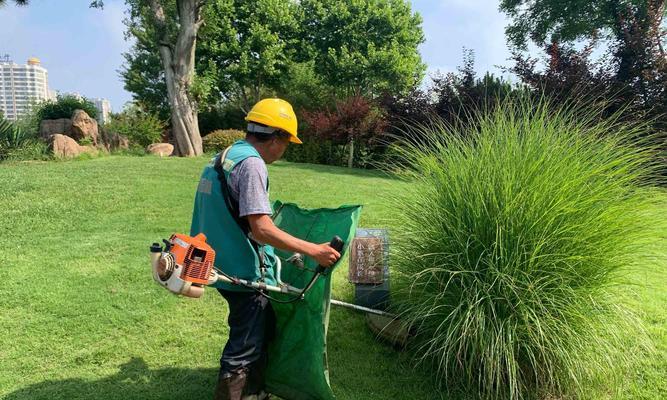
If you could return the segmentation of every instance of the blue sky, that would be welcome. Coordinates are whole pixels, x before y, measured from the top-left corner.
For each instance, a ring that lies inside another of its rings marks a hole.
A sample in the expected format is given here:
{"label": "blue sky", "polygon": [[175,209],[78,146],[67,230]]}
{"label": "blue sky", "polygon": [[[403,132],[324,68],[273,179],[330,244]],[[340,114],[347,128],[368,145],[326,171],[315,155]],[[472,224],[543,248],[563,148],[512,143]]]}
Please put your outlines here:
{"label": "blue sky", "polygon": [[[49,70],[49,88],[63,92],[77,92],[87,97],[101,97],[109,99],[114,111],[119,111],[124,103],[132,98],[125,90],[117,72],[124,61],[121,54],[131,46],[124,40],[123,31],[124,0],[105,0],[105,10],[88,9],[89,0],[32,0],[32,6],[18,7],[10,5],[0,9],[0,55],[9,54],[16,63],[24,63],[30,57],[35,56],[41,59],[43,66]],[[422,15],[426,42],[419,47],[423,58],[427,64],[429,73],[439,69],[444,72],[453,71],[462,63],[462,47],[475,50],[477,72],[491,71],[500,75],[497,65],[508,65],[509,54],[504,37],[504,28],[507,22],[503,14],[497,11],[497,1],[467,0],[412,0],[413,8]]]}

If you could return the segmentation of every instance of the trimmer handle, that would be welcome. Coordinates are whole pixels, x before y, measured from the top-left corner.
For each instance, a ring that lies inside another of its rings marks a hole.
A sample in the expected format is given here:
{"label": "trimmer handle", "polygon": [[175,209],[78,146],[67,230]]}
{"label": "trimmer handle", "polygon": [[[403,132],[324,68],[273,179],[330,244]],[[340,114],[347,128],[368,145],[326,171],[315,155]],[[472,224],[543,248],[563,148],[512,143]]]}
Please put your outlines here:
{"label": "trimmer handle", "polygon": [[337,235],[333,237],[329,245],[333,248],[339,252],[340,252],[343,250],[344,244],[343,240],[338,236]]}
{"label": "trimmer handle", "polygon": [[[301,292],[299,296],[300,299],[303,299],[305,295],[312,287],[315,283],[317,279],[320,275],[324,274],[327,268],[321,265],[318,265],[315,271],[315,273],[312,277],[309,282],[306,286]],[[333,248],[337,250],[335,251],[341,252],[344,246],[344,243],[340,237],[334,235],[334,237],[329,244]]]}
{"label": "trimmer handle", "polygon": [[[332,238],[332,239],[329,244],[329,246],[333,248],[340,253],[343,249],[344,245],[344,241],[338,236],[337,235]],[[318,265],[316,272],[320,274],[324,272],[327,268],[321,265]]]}

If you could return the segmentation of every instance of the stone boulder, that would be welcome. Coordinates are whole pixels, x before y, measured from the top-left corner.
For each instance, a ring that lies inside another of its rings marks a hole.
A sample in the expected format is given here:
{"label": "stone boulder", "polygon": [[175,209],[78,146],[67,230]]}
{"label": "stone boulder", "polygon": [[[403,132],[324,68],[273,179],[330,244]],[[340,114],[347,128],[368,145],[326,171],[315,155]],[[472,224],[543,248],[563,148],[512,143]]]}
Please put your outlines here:
{"label": "stone boulder", "polygon": [[127,137],[123,135],[116,133],[103,132],[103,134],[101,137],[103,144],[107,151],[124,150],[129,149],[129,141]]}
{"label": "stone boulder", "polygon": [[60,119],[48,120],[42,120],[40,123],[40,130],[39,128],[40,137],[46,140],[50,139],[52,135],[57,134],[61,134],[71,136],[72,124],[72,120],[65,118]]}
{"label": "stone boulder", "polygon": [[83,150],[83,146],[81,146],[72,138],[68,136],[61,134],[54,134],[50,136],[50,147],[56,157],[63,158],[70,158],[78,156]]}
{"label": "stone boulder", "polygon": [[75,140],[80,141],[85,138],[89,138],[94,146],[97,146],[99,134],[97,121],[89,116],[84,110],[75,110],[72,116],[71,123],[71,135]]}
{"label": "stone boulder", "polygon": [[59,158],[72,158],[78,156],[83,153],[86,153],[92,156],[96,156],[99,155],[100,149],[92,145],[87,145],[83,146],[78,144],[74,139],[66,135],[58,134],[50,135],[50,148],[55,156]]}
{"label": "stone boulder", "polygon": [[145,150],[149,153],[161,156],[169,156],[173,153],[174,149],[174,145],[167,143],[156,143],[148,146]]}

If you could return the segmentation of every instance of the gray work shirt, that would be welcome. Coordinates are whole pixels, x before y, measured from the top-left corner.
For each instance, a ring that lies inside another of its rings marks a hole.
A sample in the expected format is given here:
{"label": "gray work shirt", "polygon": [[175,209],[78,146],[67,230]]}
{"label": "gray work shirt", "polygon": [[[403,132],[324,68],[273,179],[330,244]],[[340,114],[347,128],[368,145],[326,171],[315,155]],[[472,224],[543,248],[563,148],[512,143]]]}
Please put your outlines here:
{"label": "gray work shirt", "polygon": [[271,215],[272,211],[269,199],[269,194],[267,189],[268,175],[268,171],[266,165],[262,159],[258,157],[248,157],[236,165],[232,170],[230,174],[229,187],[231,196],[239,202],[239,215],[242,217],[249,215],[260,214],[266,214]]}

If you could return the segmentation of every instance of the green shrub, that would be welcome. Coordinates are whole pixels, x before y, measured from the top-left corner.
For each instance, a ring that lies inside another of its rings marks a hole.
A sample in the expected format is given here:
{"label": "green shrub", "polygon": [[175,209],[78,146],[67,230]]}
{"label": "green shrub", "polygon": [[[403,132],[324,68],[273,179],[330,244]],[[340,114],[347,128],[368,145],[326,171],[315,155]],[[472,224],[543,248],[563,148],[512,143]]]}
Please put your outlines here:
{"label": "green shrub", "polygon": [[204,136],[216,130],[221,126],[233,128],[236,127],[245,127],[248,123],[244,120],[246,113],[234,104],[223,103],[207,109],[203,109],[198,112],[198,120],[200,132]]}
{"label": "green shrub", "polygon": [[131,146],[139,146],[144,148],[151,144],[160,142],[166,125],[154,114],[142,111],[138,106],[130,106],[120,113],[111,115],[110,123],[105,124],[104,129],[106,133],[117,133],[128,138]]}
{"label": "green shrub", "polygon": [[205,152],[218,152],[223,150],[237,141],[245,139],[245,132],[233,129],[229,129],[225,130],[216,130],[210,133],[203,138],[203,148]]}
{"label": "green shrub", "polygon": [[16,161],[37,160],[49,160],[53,158],[46,143],[40,140],[34,139],[23,144],[23,145],[8,152],[6,160]]}
{"label": "green shrub", "polygon": [[[304,143],[299,145],[290,145],[287,149],[283,157],[286,160],[292,162],[306,163],[341,166],[348,166],[349,154],[349,144],[336,144],[329,140],[313,137],[305,133],[298,135]],[[353,167],[358,168],[375,168],[385,160],[385,147],[366,143],[359,143],[355,142]]]}
{"label": "green shrub", "polygon": [[40,120],[50,119],[71,118],[75,110],[80,109],[86,112],[93,119],[97,118],[97,109],[93,103],[86,99],[80,99],[71,95],[58,95],[57,100],[55,101],[46,101],[37,105],[37,113]]}
{"label": "green shrub", "polygon": [[650,264],[660,255],[658,247],[665,220],[659,213],[658,198],[652,194],[656,165],[644,127],[623,125],[616,119],[596,122],[596,109],[585,115],[566,109],[555,110],[547,103],[534,104],[505,102],[489,114],[476,114],[471,128],[455,130],[438,122],[415,129],[411,138],[391,150],[400,154],[394,169],[412,182],[410,190],[396,195],[392,217],[401,230],[395,234],[393,253],[395,310],[416,335],[411,346],[418,360],[428,365],[443,386],[465,388],[477,397],[499,399],[552,398],[581,395],[580,391],[601,374],[612,372],[615,365],[631,365],[635,353],[620,351],[629,336],[635,345],[648,343],[636,318],[626,306],[624,283],[633,267]]}
{"label": "green shrub", "polygon": [[39,111],[38,107],[33,107],[28,109],[28,111],[20,116],[17,120],[13,122],[14,126],[15,126],[22,130],[27,134],[34,138],[39,138],[39,132],[40,124],[41,120],[39,116]]}
{"label": "green shrub", "polygon": [[41,158],[43,153],[45,145],[33,135],[16,124],[4,119],[0,119],[0,160],[11,159],[32,159],[32,155],[38,156],[35,158]]}
{"label": "green shrub", "polygon": [[[341,166],[347,166],[349,157],[349,144],[336,144],[334,141],[316,136],[306,130],[299,132],[299,137],[303,142],[303,144],[297,145],[293,144],[288,147],[283,157],[286,160],[292,162],[306,163]],[[370,162],[380,154],[365,143],[359,143],[355,142],[355,148],[354,167],[361,168],[371,168],[375,166]]]}
{"label": "green shrub", "polygon": [[305,131],[298,134],[303,143],[301,144],[290,144],[287,149],[283,157],[287,161],[304,163],[321,164],[329,164],[338,165],[340,164],[333,160],[333,153],[336,146],[329,140],[324,140],[317,138]]}

